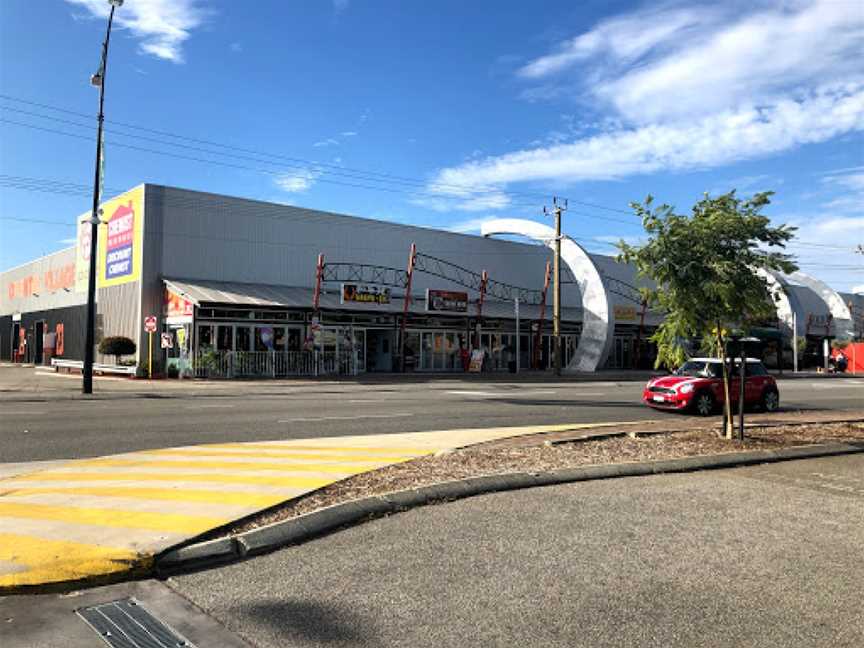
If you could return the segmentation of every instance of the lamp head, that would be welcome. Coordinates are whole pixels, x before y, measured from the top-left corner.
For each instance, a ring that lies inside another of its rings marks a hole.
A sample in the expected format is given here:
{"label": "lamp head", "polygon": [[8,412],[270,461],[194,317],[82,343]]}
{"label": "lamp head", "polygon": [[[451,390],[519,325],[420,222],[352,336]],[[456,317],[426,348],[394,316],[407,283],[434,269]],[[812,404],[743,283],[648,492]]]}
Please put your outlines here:
{"label": "lamp head", "polygon": [[122,7],[124,0],[108,0],[109,4],[115,7],[115,8],[119,8]]}

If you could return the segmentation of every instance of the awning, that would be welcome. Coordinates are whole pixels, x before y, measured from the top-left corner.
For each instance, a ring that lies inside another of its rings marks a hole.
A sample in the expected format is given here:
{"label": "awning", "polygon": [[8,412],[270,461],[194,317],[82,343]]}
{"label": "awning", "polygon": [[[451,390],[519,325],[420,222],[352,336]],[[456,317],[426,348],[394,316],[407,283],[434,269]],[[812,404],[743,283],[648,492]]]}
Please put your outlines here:
{"label": "awning", "polygon": [[[312,310],[314,293],[312,288],[267,284],[258,284],[205,280],[163,279],[168,289],[198,306],[227,305]],[[372,305],[359,303],[341,303],[339,291],[332,288],[322,291],[319,302],[321,310],[395,314],[403,312],[403,296],[393,296],[389,304]],[[487,299],[483,307],[483,318],[515,319],[513,303]],[[476,315],[476,305],[471,303],[467,314],[447,313],[426,313],[425,295],[414,295],[408,311],[415,315],[428,315],[434,317],[472,317]],[[540,311],[539,306],[520,304],[520,318],[527,320],[539,319]],[[581,308],[562,308],[562,319],[571,322],[581,322]],[[551,323],[552,307],[547,304],[545,319]]]}

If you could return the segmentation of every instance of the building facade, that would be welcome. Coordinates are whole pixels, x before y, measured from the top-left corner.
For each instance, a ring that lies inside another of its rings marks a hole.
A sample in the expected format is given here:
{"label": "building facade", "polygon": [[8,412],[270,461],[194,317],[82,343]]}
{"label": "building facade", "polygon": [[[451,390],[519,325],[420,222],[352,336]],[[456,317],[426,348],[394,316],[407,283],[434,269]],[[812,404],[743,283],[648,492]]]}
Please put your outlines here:
{"label": "building facade", "polygon": [[[138,346],[133,362],[147,365],[151,341],[156,372],[172,367],[199,375],[286,375],[316,371],[465,371],[472,348],[484,350],[486,368],[506,370],[517,362],[522,368],[551,366],[551,288],[543,295],[550,250],[536,245],[449,232],[144,183],[103,204],[97,260],[97,338],[119,335],[132,338]],[[79,225],[90,214],[78,218],[78,245],[0,273],[0,359],[27,362],[83,359],[90,226]],[[652,357],[647,338],[663,317],[641,307],[633,269],[603,255],[588,255],[607,296],[612,337],[600,366],[617,369],[651,365]],[[795,285],[800,335],[837,337],[828,301],[805,286]],[[584,313],[578,278],[565,275],[562,290],[563,359],[565,366],[579,345]],[[154,337],[143,328],[148,315],[157,319]],[[845,295],[843,300],[856,301],[858,312],[864,311],[860,297]],[[325,358],[327,364],[307,365],[312,357]],[[97,355],[97,362],[114,362]]]}

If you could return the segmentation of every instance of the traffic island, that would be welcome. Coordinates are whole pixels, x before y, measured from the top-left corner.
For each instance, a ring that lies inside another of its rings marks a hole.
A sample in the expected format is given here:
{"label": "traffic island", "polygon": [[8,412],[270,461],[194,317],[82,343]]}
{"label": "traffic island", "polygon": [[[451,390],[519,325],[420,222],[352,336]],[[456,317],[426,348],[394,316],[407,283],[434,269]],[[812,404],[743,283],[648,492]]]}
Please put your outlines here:
{"label": "traffic island", "polygon": [[160,576],[209,567],[297,544],[352,525],[419,506],[501,491],[590,480],[705,470],[864,452],[864,416],[841,422],[803,422],[750,428],[744,443],[719,439],[711,428],[641,434],[637,426],[598,430],[558,431],[502,439],[451,451],[445,451],[350,477],[187,544],[169,550],[156,557],[155,568]]}

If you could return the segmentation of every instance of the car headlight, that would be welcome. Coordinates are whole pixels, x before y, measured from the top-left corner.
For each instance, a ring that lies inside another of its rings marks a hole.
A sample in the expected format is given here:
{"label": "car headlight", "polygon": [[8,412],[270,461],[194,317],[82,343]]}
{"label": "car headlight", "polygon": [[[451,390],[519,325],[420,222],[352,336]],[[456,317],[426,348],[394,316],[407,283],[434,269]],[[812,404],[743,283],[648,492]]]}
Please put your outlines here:
{"label": "car headlight", "polygon": [[687,383],[680,387],[679,392],[683,394],[687,394],[693,391],[694,387],[695,386],[691,383]]}

